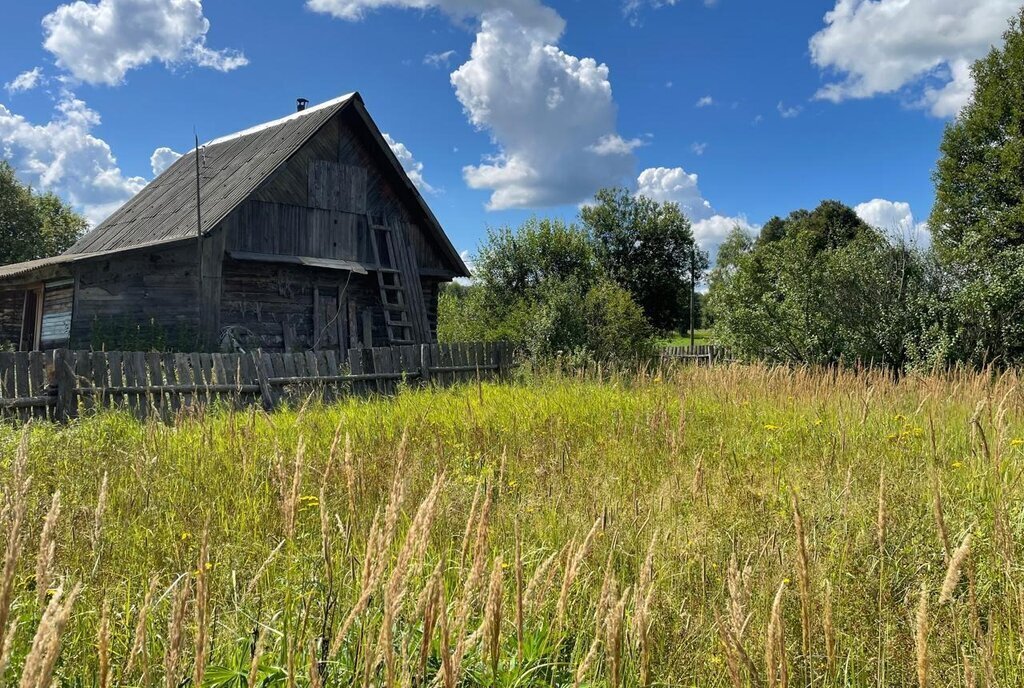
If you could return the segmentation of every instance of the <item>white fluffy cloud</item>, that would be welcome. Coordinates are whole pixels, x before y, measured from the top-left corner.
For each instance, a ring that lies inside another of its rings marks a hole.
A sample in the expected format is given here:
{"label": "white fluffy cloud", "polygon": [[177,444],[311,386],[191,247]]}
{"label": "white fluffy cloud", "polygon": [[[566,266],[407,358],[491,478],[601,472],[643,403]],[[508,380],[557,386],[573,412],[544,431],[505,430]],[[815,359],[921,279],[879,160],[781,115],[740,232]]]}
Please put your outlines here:
{"label": "white fluffy cloud", "polygon": [[737,225],[752,235],[758,234],[760,227],[752,224],[743,216],[732,217],[716,214],[709,217],[692,223],[693,232],[699,246],[709,252],[710,264],[714,266],[717,256],[717,251],[729,234]]}
{"label": "white fluffy cloud", "polygon": [[738,225],[754,234],[760,229],[742,216],[730,217],[715,212],[711,204],[702,196],[698,184],[698,175],[686,172],[682,167],[668,168],[661,167],[644,169],[637,179],[637,193],[660,202],[668,201],[677,203],[692,223],[694,235],[699,245],[708,252],[713,266],[720,245],[734,227]]}
{"label": "white fluffy cloud", "polygon": [[145,186],[146,180],[140,177],[127,177],[122,173],[108,144],[91,133],[100,121],[99,115],[71,93],[65,92],[60,96],[53,119],[45,124],[34,124],[0,104],[0,154],[11,162],[20,178],[37,188],[56,192],[82,212],[90,222],[96,224]]}
{"label": "white fluffy cloud", "polygon": [[178,159],[183,155],[175,151],[168,147],[160,147],[155,149],[150,159],[151,167],[154,177],[158,176],[163,172]]}
{"label": "white fluffy cloud", "polygon": [[11,81],[5,84],[5,89],[11,94],[33,90],[44,80],[41,67],[35,67],[34,69],[26,71],[18,75]]}
{"label": "white fluffy cloud", "polygon": [[412,153],[406,145],[397,141],[387,133],[382,134],[394,154],[403,167],[410,179],[419,190],[424,193],[436,193],[436,188],[429,184],[425,179],[423,175],[424,164],[415,159]]}
{"label": "white fluffy cloud", "polygon": [[708,95],[702,97],[696,102],[695,107],[700,108],[708,107],[714,104],[714,100],[712,96]]}
{"label": "white fluffy cloud", "polygon": [[907,89],[918,93],[914,100],[938,117],[954,116],[967,102],[973,87],[968,65],[998,43],[1010,17],[1019,9],[1019,0],[837,0],[834,8],[825,15],[826,26],[809,40],[814,65],[839,73],[840,79],[827,84],[817,94],[819,98],[837,102],[852,98],[865,98]]}
{"label": "white fluffy cloud", "polygon": [[482,164],[464,168],[464,177],[471,188],[492,190],[489,209],[526,208],[575,203],[589,197],[598,188],[619,183],[635,167],[632,151],[639,142],[623,140],[616,132],[616,111],[607,67],[590,58],[576,58],[554,45],[560,36],[547,25],[527,25],[507,11],[485,13],[468,61],[450,76],[457,95],[472,125],[489,132],[500,150]]}
{"label": "white fluffy cloud", "polygon": [[309,8],[348,20],[362,19],[366,12],[381,7],[435,8],[455,18],[476,20],[478,28],[468,61],[451,74],[452,86],[471,124],[489,133],[497,149],[479,164],[463,168],[464,177],[469,187],[491,191],[489,209],[528,208],[577,203],[591,196],[599,187],[619,184],[634,168],[633,150],[641,141],[624,139],[616,130],[616,111],[607,67],[592,59],[573,56],[557,47],[566,23],[556,12],[535,0],[306,0]]}
{"label": "white fluffy cloud", "polygon": [[82,81],[92,84],[116,85],[122,82],[129,71],[155,61],[168,65],[191,64],[223,71],[230,71],[249,63],[244,55],[236,50],[214,50],[206,47],[206,37],[210,24],[203,14],[201,0],[100,0],[94,2],[78,1],[60,6],[43,19],[44,47],[56,57],[57,65]]}
{"label": "white fluffy cloud", "polygon": [[637,178],[637,194],[662,202],[670,201],[678,204],[689,219],[694,220],[706,218],[712,215],[712,206],[702,196],[698,187],[698,176],[687,172],[681,167],[669,168],[659,167],[644,169]]}
{"label": "white fluffy cloud", "polygon": [[602,156],[609,155],[629,155],[635,149],[644,145],[644,141],[638,138],[627,140],[616,134],[609,134],[600,138],[596,144],[588,147],[588,150]]}
{"label": "white fluffy cloud", "polygon": [[902,239],[918,246],[926,246],[931,242],[927,222],[917,222],[908,202],[895,202],[884,199],[873,199],[855,206],[854,210],[863,221],[892,237]]}

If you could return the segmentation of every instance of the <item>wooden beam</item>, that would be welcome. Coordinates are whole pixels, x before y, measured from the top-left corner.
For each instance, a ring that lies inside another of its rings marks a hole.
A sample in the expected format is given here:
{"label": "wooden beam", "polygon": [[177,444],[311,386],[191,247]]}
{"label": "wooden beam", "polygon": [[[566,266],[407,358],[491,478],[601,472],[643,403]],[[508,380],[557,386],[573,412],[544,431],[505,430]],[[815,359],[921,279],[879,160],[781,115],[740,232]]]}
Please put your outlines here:
{"label": "wooden beam", "polygon": [[373,348],[372,319],[372,312],[369,308],[362,311],[362,345],[366,348]]}
{"label": "wooden beam", "polygon": [[202,273],[202,292],[197,295],[200,305],[200,316],[199,325],[200,345],[204,351],[216,351],[219,346],[221,301],[223,289],[223,267],[225,251],[226,233],[223,227],[218,227],[203,238],[202,245],[202,257],[198,268]]}
{"label": "wooden beam", "polygon": [[312,344],[314,350],[319,350],[320,346],[320,339],[322,335],[322,327],[321,310],[319,286],[313,284],[313,340]]}
{"label": "wooden beam", "polygon": [[337,293],[336,324],[338,332],[338,348],[340,352],[345,351],[346,347],[345,329],[346,315],[345,311],[346,309],[344,297],[345,291],[345,287],[339,283]]}

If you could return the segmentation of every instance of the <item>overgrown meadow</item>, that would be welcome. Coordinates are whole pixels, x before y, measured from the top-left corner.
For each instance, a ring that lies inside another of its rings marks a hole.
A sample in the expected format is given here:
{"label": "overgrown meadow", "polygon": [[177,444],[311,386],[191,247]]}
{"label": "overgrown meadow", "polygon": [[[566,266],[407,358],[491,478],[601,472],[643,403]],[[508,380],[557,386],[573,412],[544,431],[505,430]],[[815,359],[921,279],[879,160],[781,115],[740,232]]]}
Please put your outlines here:
{"label": "overgrown meadow", "polygon": [[926,377],[738,366],[623,374],[534,375],[514,383],[403,391],[396,399],[355,400],[277,412],[209,410],[181,417],[175,424],[142,423],[109,411],[69,425],[0,428],[5,556],[0,592],[1,683],[27,686],[457,686],[1007,686],[1024,684],[1024,599],[1021,461],[1024,444],[1023,400],[1018,376],[968,373]]}

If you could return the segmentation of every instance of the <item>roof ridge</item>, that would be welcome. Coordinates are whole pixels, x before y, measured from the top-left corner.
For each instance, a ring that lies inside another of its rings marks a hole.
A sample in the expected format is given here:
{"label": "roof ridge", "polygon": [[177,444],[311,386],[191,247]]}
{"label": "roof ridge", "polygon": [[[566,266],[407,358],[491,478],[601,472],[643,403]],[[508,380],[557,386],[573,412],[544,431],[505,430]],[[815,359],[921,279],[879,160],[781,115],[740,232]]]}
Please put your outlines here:
{"label": "roof ridge", "polygon": [[256,125],[241,131],[219,137],[202,144],[201,146],[211,146],[223,143],[257,133],[281,125],[323,109],[329,108],[342,103],[357,95],[357,92],[350,92],[319,104],[277,119]]}

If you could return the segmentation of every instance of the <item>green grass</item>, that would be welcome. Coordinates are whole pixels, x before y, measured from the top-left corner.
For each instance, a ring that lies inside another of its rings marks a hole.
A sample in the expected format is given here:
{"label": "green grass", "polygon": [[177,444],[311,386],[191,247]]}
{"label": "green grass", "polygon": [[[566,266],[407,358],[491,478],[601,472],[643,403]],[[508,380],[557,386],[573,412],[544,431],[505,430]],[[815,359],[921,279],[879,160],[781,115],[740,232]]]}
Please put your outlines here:
{"label": "green grass", "polygon": [[[652,685],[730,686],[728,651],[718,631],[729,606],[726,578],[731,557],[750,568],[732,606],[744,624],[740,645],[763,686],[766,631],[774,592],[783,585],[782,621],[791,686],[916,686],[915,615],[922,583],[931,601],[927,638],[932,686],[962,685],[964,655],[1004,686],[1022,685],[1022,579],[1024,421],[1019,378],[978,375],[891,380],[882,375],[741,367],[687,367],[642,376],[543,376],[517,384],[403,392],[396,400],[359,400],[274,413],[216,411],[168,425],[142,424],[114,412],[86,418],[62,429],[42,424],[30,430],[25,550],[16,568],[12,614],[18,621],[7,683],[21,673],[42,611],[35,590],[36,548],[53,491],[62,491],[53,571],[57,580],[84,585],[63,636],[58,685],[98,685],[97,633],[104,599],[110,604],[112,673],[120,686],[145,684],[162,685],[172,602],[190,580],[180,667],[169,680],[173,686],[192,674],[199,551],[208,523],[210,622],[207,685],[248,685],[254,628],[265,636],[254,677],[264,686],[286,686],[289,662],[299,686],[309,685],[310,649],[321,635],[332,639],[360,596],[366,559],[382,566],[381,578],[327,666],[330,685],[386,684],[390,660],[396,685],[418,682],[422,655],[428,682],[439,672],[445,645],[428,609],[446,609],[450,651],[463,646],[460,685],[571,686],[592,645],[596,653],[582,683],[638,686],[646,654]],[[932,473],[939,480],[952,547],[973,532],[971,556],[948,604],[937,604],[947,567],[933,515]],[[405,577],[393,573],[408,529],[436,475],[445,479],[428,536]],[[516,635],[516,530],[520,533],[524,585],[553,554],[549,587],[539,581],[525,607],[521,656]],[[801,601],[792,502],[797,496],[803,513],[808,557],[808,648],[802,648]],[[146,658],[124,673],[148,580],[154,575],[159,589],[147,623]],[[0,427],[1,476],[10,503],[19,430]],[[393,536],[368,549],[376,513],[385,524],[390,503],[398,505]],[[574,578],[564,585],[565,570],[596,521],[597,528]],[[473,498],[485,483],[493,486],[491,513],[483,526]],[[110,482],[98,542],[91,537],[103,474]],[[826,656],[826,587],[831,587],[835,661]],[[877,538],[880,474],[885,486],[886,537],[880,550]],[[423,593],[436,566],[444,600]],[[621,615],[599,613],[603,588]],[[652,540],[653,583],[642,573]],[[488,648],[497,627],[497,672]],[[384,614],[390,587],[401,599]],[[751,683],[747,668],[740,668],[741,686]]]}
{"label": "green grass", "polygon": [[[658,347],[681,346],[690,346],[690,334],[687,329],[686,331],[673,332],[657,341]],[[708,329],[699,329],[694,331],[694,344],[698,346],[705,345],[713,343],[712,338],[712,330]]]}

